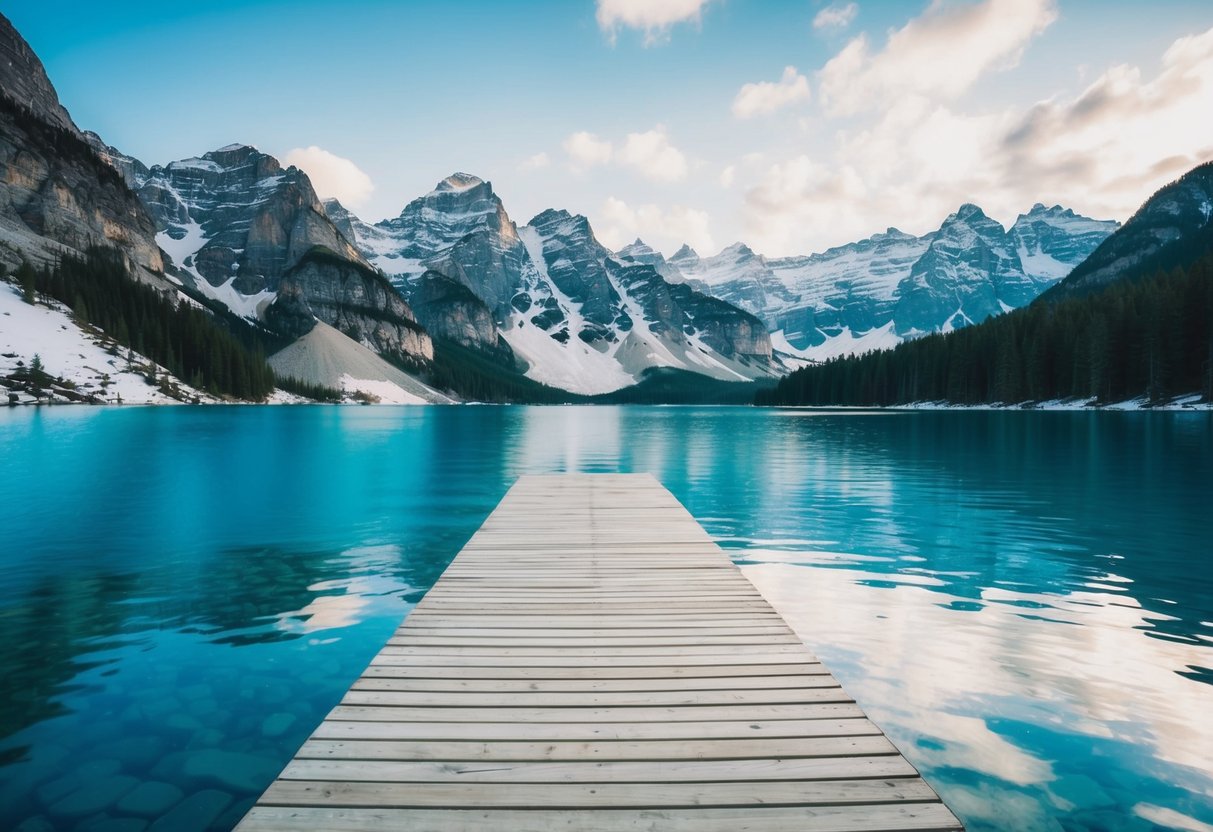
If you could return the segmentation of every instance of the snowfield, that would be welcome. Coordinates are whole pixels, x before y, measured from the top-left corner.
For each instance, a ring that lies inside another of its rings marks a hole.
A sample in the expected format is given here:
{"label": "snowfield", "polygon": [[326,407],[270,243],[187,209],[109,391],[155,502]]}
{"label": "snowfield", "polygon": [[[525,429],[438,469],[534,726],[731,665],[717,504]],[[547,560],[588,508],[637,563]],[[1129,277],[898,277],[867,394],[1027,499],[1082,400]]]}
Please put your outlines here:
{"label": "snowfield", "polygon": [[[39,356],[47,373],[70,382],[82,393],[95,394],[106,402],[137,404],[173,404],[181,402],[162,393],[145,380],[146,368],[154,366],[158,376],[168,375],[166,370],[140,355],[132,353],[133,361],[127,362],[128,349],[116,345],[101,332],[91,327],[86,330],[76,323],[67,308],[58,303],[30,305],[23,301],[17,287],[9,283],[0,283],[0,376],[6,376],[22,366],[29,367],[35,355]],[[173,379],[189,399],[196,396],[202,401],[216,400]],[[21,401],[33,399],[22,393]]]}

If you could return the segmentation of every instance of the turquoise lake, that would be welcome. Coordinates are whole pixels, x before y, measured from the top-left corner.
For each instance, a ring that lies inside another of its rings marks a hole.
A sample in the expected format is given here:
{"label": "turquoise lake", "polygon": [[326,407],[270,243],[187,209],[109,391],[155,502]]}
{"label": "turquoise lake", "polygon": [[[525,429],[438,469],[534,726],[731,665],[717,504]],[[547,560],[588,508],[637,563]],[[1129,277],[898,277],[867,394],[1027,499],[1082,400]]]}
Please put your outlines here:
{"label": "turquoise lake", "polygon": [[14,409],[0,418],[0,829],[111,832],[229,830],[332,706],[520,474],[549,471],[651,472],[687,506],[972,830],[1213,830],[1213,414],[1202,413],[1024,412],[830,412],[731,408],[561,407],[243,407]]}

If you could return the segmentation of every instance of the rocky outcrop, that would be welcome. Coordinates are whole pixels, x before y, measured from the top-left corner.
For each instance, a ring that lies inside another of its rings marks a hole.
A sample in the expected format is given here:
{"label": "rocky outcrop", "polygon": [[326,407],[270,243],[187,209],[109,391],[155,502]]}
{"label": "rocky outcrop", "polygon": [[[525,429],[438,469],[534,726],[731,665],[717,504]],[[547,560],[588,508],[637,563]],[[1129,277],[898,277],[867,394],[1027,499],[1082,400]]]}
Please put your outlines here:
{"label": "rocky outcrop", "polygon": [[500,338],[492,310],[461,282],[431,269],[408,284],[410,304],[420,323],[435,337],[446,338],[460,344],[496,354],[507,360],[511,357],[509,349]]}
{"label": "rocky outcrop", "polygon": [[433,359],[432,341],[424,328],[418,324],[410,308],[386,279],[367,266],[347,260],[331,250],[316,247],[300,258],[280,279],[275,300],[265,311],[266,324],[282,334],[297,338],[309,333],[318,319],[381,354],[419,367]]}
{"label": "rocky outcrop", "polygon": [[[612,254],[596,240],[586,217],[561,210],[547,210],[534,217],[528,224],[542,242],[543,268],[552,284],[571,303],[576,303],[581,325],[572,334],[587,343],[616,341],[619,333],[631,329],[632,321],[606,267]],[[651,267],[644,267],[647,273],[656,274]]]}
{"label": "rocky outcrop", "polygon": [[640,309],[650,331],[676,341],[695,338],[710,349],[728,358],[750,358],[765,362],[772,358],[772,346],[767,327],[759,318],[726,302],[698,292],[684,283],[669,283],[652,266],[626,264],[613,260],[606,260],[607,268],[614,282],[621,287],[629,299]]}
{"label": "rocky outcrop", "polygon": [[230,282],[234,290],[246,296],[275,291],[283,274],[318,245],[353,263],[367,265],[357,250],[340,234],[328,218],[305,173],[294,167],[284,169],[276,159],[247,145],[235,144],[192,158],[152,167],[138,188],[139,195],[153,213],[162,232],[162,244],[185,273],[216,288]]}
{"label": "rocky outcrop", "polygon": [[14,102],[24,107],[39,121],[80,137],[81,133],[60,101],[42,63],[29,45],[6,17],[0,13],[0,90]]}
{"label": "rocky outcrop", "polygon": [[145,182],[150,173],[149,168],[139,160],[120,151],[116,148],[107,144],[98,134],[92,131],[85,131],[83,136],[100,158],[118,171],[131,189],[136,190]]}
{"label": "rocky outcrop", "polygon": [[61,106],[39,60],[7,19],[0,15],[0,237],[21,253],[44,262],[62,248],[79,252],[98,246],[120,249],[130,269],[142,279],[158,282],[165,265],[155,241],[155,223],[119,174],[98,156]]}

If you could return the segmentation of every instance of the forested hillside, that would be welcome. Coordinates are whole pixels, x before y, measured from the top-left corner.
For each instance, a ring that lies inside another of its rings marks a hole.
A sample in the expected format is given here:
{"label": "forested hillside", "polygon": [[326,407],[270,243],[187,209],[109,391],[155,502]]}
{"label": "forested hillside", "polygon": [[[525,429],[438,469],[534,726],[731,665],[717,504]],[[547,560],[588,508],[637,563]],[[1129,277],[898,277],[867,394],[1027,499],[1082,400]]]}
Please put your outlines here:
{"label": "forested hillside", "polygon": [[176,301],[154,288],[131,278],[120,255],[110,250],[92,249],[84,258],[66,257],[54,268],[37,269],[26,263],[15,274],[29,300],[39,295],[65,303],[79,320],[101,328],[123,346],[148,357],[196,389],[245,400],[264,400],[274,389],[274,375],[265,360],[262,341],[254,332],[233,332],[214,315],[186,301]]}
{"label": "forested hillside", "polygon": [[1133,280],[1122,280],[1095,291],[1059,299],[1043,298],[1026,308],[944,335],[933,335],[903,344],[892,350],[834,360],[791,373],[772,390],[757,395],[758,404],[883,406],[932,401],[972,405],[1077,398],[1107,403],[1142,397],[1157,405],[1179,395],[1197,393],[1213,401],[1213,251],[1207,250],[1188,264]]}

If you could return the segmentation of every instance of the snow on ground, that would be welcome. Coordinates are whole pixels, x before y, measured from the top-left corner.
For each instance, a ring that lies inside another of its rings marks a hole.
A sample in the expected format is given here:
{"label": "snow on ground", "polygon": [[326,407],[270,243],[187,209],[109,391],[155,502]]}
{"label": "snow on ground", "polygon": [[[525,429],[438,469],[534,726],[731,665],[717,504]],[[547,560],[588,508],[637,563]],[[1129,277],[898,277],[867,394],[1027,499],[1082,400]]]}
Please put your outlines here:
{"label": "snow on ground", "polygon": [[[42,304],[31,306],[23,301],[17,288],[10,283],[0,283],[0,376],[5,376],[17,369],[18,361],[29,368],[35,354],[39,356],[48,375],[72,382],[80,392],[97,395],[107,401],[127,403],[177,403],[177,400],[163,394],[145,380],[143,367],[156,366],[157,376],[166,374],[163,368],[136,354],[129,368],[126,347],[116,347],[117,355],[110,354],[110,344],[103,334],[85,331],[74,321],[66,307],[56,303],[52,308]],[[207,402],[213,399],[178,382],[183,392]]]}
{"label": "snow on ground", "polygon": [[218,287],[212,285],[203,278],[199,278],[196,287],[201,293],[225,305],[235,314],[248,319],[259,320],[262,313],[276,298],[276,292],[268,290],[252,295],[245,295],[236,290],[233,285],[236,278],[233,277]]}
{"label": "snow on ground", "polygon": [[1150,406],[1147,399],[1143,397],[1107,404],[1099,404],[1096,399],[1059,399],[1040,402],[1027,402],[1008,404],[989,404],[967,405],[953,404],[941,401],[931,402],[920,402],[897,406],[889,409],[900,410],[1035,410],[1058,411],[1099,410],[1128,411],[1213,411],[1213,402],[1201,402],[1201,394],[1190,394],[1174,398],[1167,404]]}
{"label": "snow on ground", "polygon": [[[167,253],[177,267],[190,273],[198,282],[205,282],[194,266],[191,258],[206,244],[207,238],[200,224],[191,220],[188,225],[180,226],[185,229],[185,234],[178,240],[165,231],[156,234],[155,239],[157,245]],[[190,265],[186,265],[186,260],[190,260]]]}
{"label": "snow on ground", "polygon": [[794,347],[787,339],[782,329],[771,333],[772,346],[777,351],[805,361],[814,362],[822,362],[836,357],[861,354],[873,351],[893,348],[904,340],[894,332],[894,323],[890,322],[884,326],[856,334],[848,328],[819,345],[802,349]]}
{"label": "snow on ground", "polygon": [[390,404],[425,404],[429,403],[426,399],[418,395],[408,392],[393,382],[373,379],[358,379],[347,373],[340,377],[340,389],[349,395],[360,393],[377,399],[379,403]]}
{"label": "snow on ground", "polygon": [[192,220],[187,225],[178,226],[186,231],[182,239],[175,239],[166,232],[156,234],[156,242],[170,257],[175,265],[192,276],[197,290],[208,297],[223,304],[238,316],[256,320],[276,297],[276,292],[266,290],[251,296],[241,293],[234,288],[235,275],[219,286],[214,286],[198,273],[194,259],[199,250],[206,244],[207,238],[200,224]]}
{"label": "snow on ground", "polygon": [[313,400],[286,391],[281,389],[276,389],[267,397],[266,404],[312,404]]}
{"label": "snow on ground", "polygon": [[1059,261],[1047,253],[1041,252],[1030,252],[1021,245],[1018,250],[1018,255],[1023,266],[1024,272],[1036,279],[1046,279],[1054,282],[1066,277],[1075,266]]}

